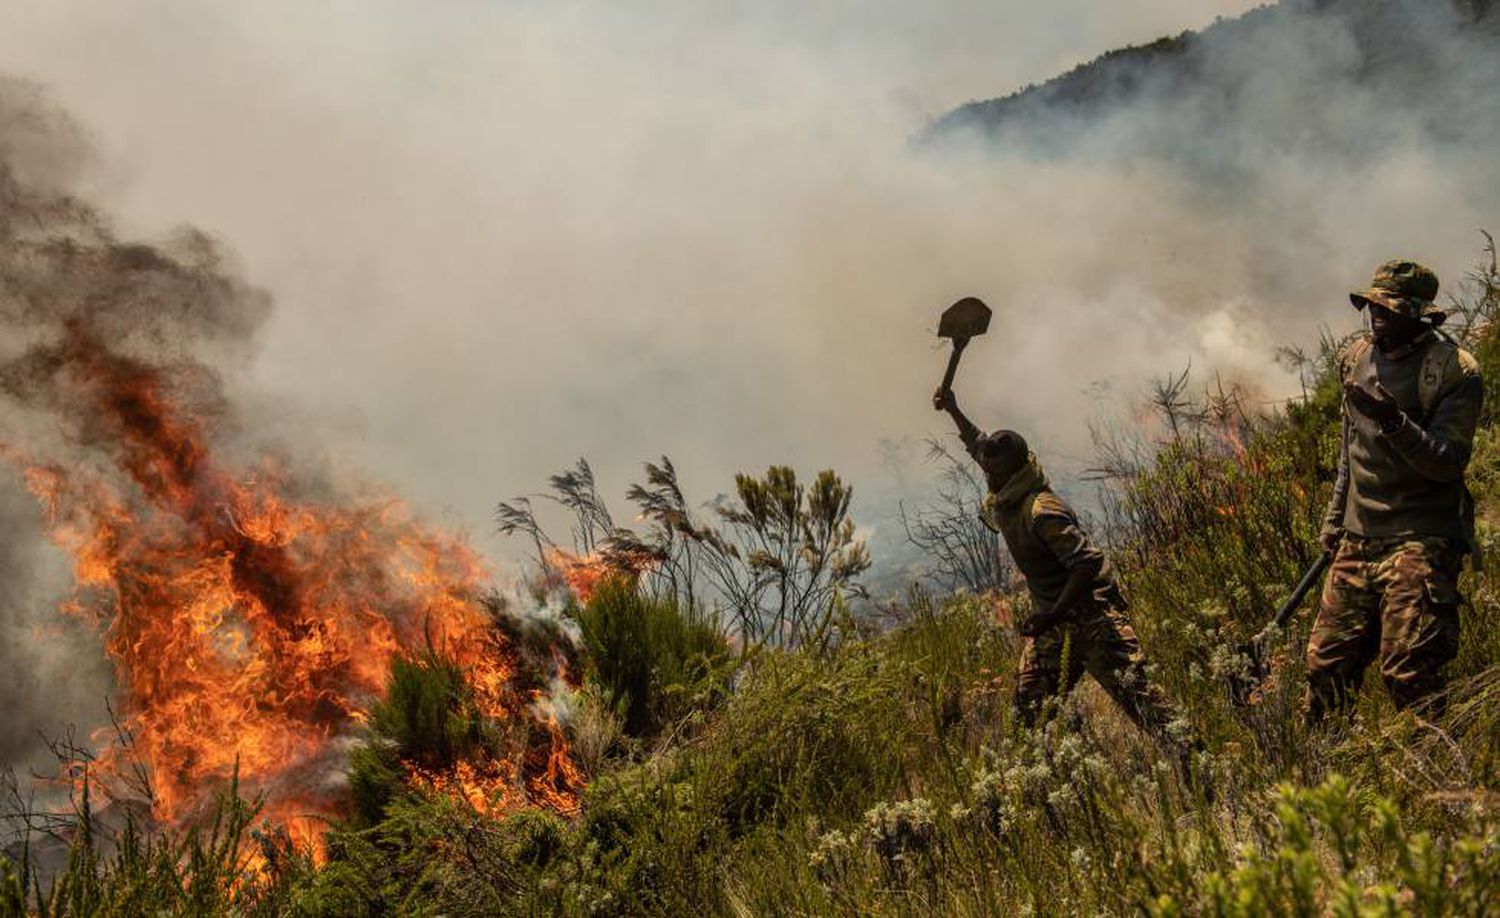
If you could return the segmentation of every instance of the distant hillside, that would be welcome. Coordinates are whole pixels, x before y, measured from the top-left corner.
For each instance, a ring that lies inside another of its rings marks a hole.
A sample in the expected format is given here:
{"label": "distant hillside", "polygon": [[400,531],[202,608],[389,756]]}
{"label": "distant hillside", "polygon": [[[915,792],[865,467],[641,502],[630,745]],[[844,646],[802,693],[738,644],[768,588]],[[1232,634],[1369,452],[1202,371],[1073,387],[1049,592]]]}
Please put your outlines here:
{"label": "distant hillside", "polygon": [[[1284,0],[1205,28],[1110,52],[1055,79],[1000,98],[968,103],[937,120],[921,138],[928,145],[971,136],[1041,154],[1108,146],[1109,152],[1174,154],[1227,122],[1297,145],[1345,146],[1356,120],[1397,133],[1419,131],[1448,136],[1500,136],[1500,4],[1495,0]],[[1159,120],[1101,141],[1097,133],[1114,115],[1140,115]]]}

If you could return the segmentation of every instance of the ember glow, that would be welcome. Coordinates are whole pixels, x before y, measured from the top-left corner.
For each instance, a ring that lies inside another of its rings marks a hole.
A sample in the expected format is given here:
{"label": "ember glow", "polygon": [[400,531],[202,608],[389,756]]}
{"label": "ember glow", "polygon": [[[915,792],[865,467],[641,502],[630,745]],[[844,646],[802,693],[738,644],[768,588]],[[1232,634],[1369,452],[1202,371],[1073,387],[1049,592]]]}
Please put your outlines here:
{"label": "ember glow", "polygon": [[98,621],[117,674],[117,712],[133,749],[106,743],[95,771],[120,773],[132,757],[149,767],[155,817],[173,825],[193,819],[236,771],[247,791],[267,794],[266,815],[303,840],[320,835],[321,817],[337,811],[344,750],[385,684],[393,655],[433,645],[455,659],[471,681],[483,713],[502,721],[526,720],[533,740],[509,761],[461,763],[452,774],[412,774],[413,785],[455,793],[486,812],[536,804],[572,811],[581,782],[557,722],[539,713],[538,693],[516,688],[517,655],[478,601],[489,571],[462,539],[423,526],[397,499],[308,497],[287,462],[270,455],[242,468],[215,455],[212,416],[196,416],[177,390],[189,388],[182,371],[115,351],[80,322],[70,322],[57,341],[33,348],[24,366],[32,378],[43,378],[72,438],[87,441],[103,462],[67,465],[7,451],[44,507],[52,539],[72,560],[77,589],[64,611]]}

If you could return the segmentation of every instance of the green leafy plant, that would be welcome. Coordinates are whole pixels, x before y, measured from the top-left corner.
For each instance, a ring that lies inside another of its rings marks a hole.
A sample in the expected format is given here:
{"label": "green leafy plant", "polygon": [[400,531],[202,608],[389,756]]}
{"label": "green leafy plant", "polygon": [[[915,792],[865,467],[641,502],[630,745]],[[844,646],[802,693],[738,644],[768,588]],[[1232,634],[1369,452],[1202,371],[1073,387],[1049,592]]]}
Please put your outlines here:
{"label": "green leafy plant", "polygon": [[733,668],[733,655],[720,628],[699,613],[680,610],[671,600],[650,598],[623,577],[604,581],[585,604],[573,610],[584,645],[590,680],[602,688],[609,703],[622,712],[624,732],[634,737],[650,737],[677,723],[690,712],[711,710],[727,693]]}

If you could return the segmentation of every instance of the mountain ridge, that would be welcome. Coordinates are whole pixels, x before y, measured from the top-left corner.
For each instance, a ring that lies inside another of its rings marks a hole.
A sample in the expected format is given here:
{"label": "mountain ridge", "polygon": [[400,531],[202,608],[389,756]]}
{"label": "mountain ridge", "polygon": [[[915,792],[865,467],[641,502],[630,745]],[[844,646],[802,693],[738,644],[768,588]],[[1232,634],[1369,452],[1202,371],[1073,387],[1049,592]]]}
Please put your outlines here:
{"label": "mountain ridge", "polygon": [[1277,55],[1260,53],[1294,36],[1306,44],[1311,58],[1289,62],[1293,69],[1305,67],[1344,84],[1387,95],[1402,112],[1426,111],[1433,130],[1443,131],[1446,118],[1474,117],[1472,98],[1456,108],[1449,97],[1474,94],[1457,90],[1433,62],[1481,60],[1486,72],[1500,62],[1500,7],[1495,0],[1453,0],[1437,5],[1419,0],[1283,0],[1254,8],[1235,18],[1220,18],[1208,26],[1113,50],[1055,77],[999,97],[968,102],[937,118],[917,139],[921,145],[940,145],[950,139],[966,136],[1050,154],[1111,114],[1148,102],[1180,110],[1200,104],[1211,114],[1242,112],[1250,103],[1258,74],[1246,61],[1277,61]]}

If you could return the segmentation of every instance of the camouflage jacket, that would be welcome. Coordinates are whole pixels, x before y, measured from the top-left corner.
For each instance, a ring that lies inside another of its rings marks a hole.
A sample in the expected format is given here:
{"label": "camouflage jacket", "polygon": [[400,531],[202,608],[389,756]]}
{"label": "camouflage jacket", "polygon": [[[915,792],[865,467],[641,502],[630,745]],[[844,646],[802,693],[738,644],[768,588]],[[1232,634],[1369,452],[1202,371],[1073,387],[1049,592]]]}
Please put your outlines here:
{"label": "camouflage jacket", "polygon": [[1094,580],[1091,592],[1096,608],[1125,608],[1125,602],[1112,566],[1104,552],[1092,542],[1083,530],[1075,513],[1050,487],[1047,477],[1033,455],[1027,466],[1013,476],[1001,490],[991,492],[986,498],[981,517],[987,526],[1001,535],[1021,574],[1025,577],[1034,605],[1038,611],[1050,610],[1074,571],[1083,567],[1091,572]]}
{"label": "camouflage jacket", "polygon": [[1366,335],[1357,338],[1339,354],[1340,379],[1373,389],[1377,380],[1395,399],[1406,417],[1389,430],[1345,404],[1338,474],[1324,527],[1364,537],[1437,536],[1472,543],[1472,505],[1463,481],[1482,404],[1483,385],[1475,358],[1446,338],[1430,333],[1391,354],[1382,353]]}

